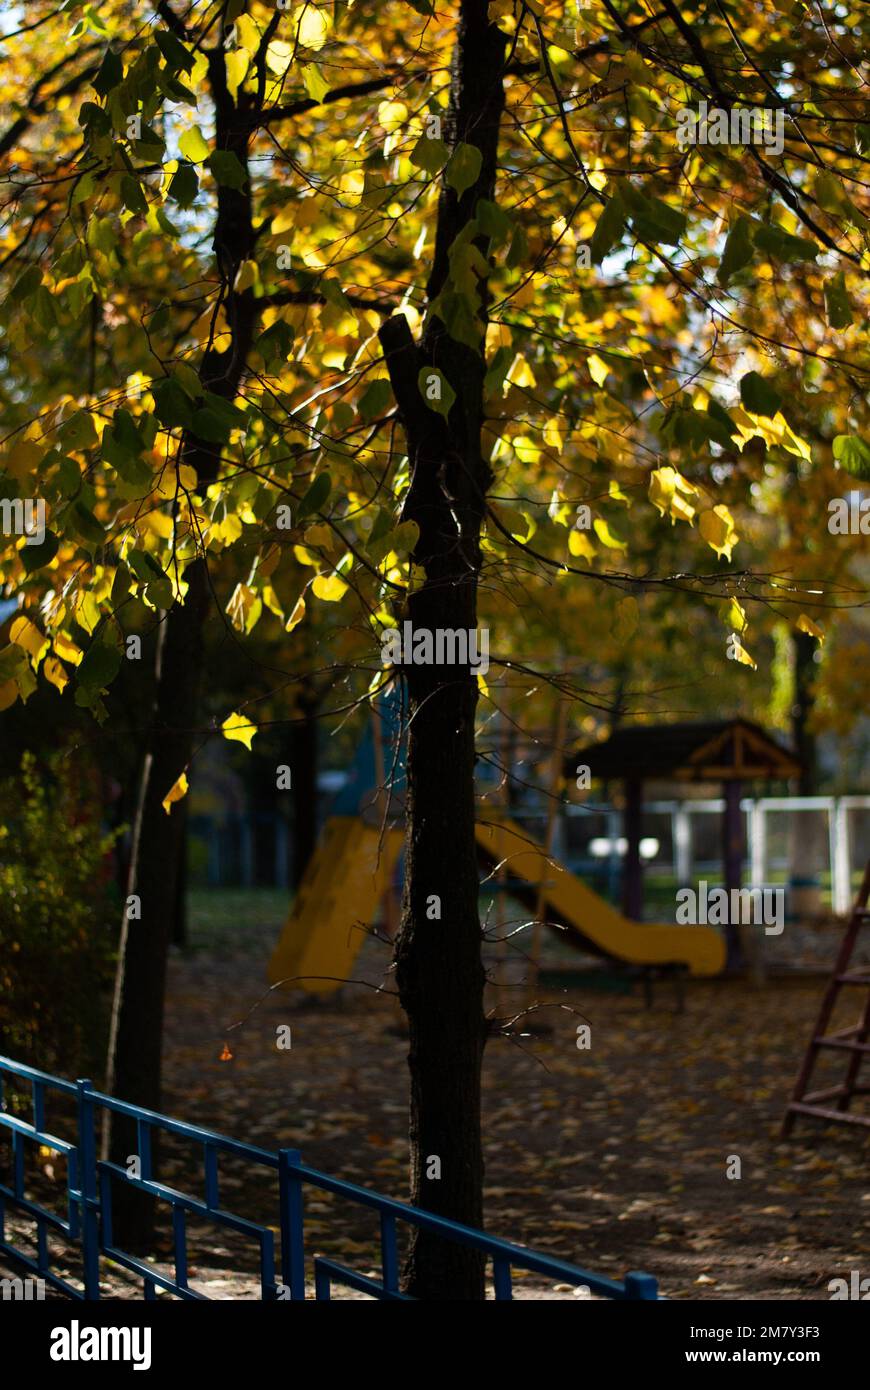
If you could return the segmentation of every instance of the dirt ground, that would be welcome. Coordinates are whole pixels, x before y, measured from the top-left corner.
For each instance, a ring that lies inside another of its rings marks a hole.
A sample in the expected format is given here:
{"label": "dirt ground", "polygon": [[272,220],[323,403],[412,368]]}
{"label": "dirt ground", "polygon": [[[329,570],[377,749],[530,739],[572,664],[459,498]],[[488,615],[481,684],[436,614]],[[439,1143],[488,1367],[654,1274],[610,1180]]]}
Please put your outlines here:
{"label": "dirt ground", "polygon": [[[779,1141],[778,1126],[820,1000],[822,978],[777,979],[759,991],[740,981],[689,984],[682,1014],[668,985],[657,985],[653,1006],[647,1010],[639,986],[630,994],[583,988],[546,990],[548,1035],[490,1041],[483,1070],[487,1221],[492,1232],[618,1279],[629,1269],[654,1273],[668,1299],[829,1299],[828,1280],[870,1270],[870,1131],[803,1121],[790,1142]],[[275,930],[265,921],[248,933],[245,946],[176,956],[172,961],[165,1052],[165,1112],[265,1147],[296,1146],[309,1166],[406,1198],[406,1048],[394,1002],[363,987],[350,987],[327,1004],[275,992],[264,997],[264,956]],[[375,1265],[374,1217],[315,1191],[306,1200],[308,1250],[340,1259],[367,1273]],[[256,1259],[249,1245],[191,1229],[192,1284],[217,1297],[255,1297]],[[256,1219],[277,1222],[273,1191],[228,1165],[222,1200]],[[164,1156],[160,1177],[195,1193],[202,1174],[193,1150],[177,1148]],[[374,942],[367,944],[359,977],[377,980],[387,952]],[[575,1297],[573,1288],[520,1279],[532,1297]],[[278,1051],[275,1030],[290,1026],[293,1046]],[[577,1049],[577,1026],[591,1026],[591,1048]],[[231,1026],[253,1009],[242,1028]]]}

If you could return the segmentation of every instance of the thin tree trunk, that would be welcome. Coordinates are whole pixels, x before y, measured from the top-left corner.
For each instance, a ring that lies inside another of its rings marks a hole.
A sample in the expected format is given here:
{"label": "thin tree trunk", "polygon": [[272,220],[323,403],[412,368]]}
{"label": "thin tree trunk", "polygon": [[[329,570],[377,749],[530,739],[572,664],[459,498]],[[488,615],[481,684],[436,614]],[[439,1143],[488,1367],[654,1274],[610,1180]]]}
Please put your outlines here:
{"label": "thin tree trunk", "polygon": [[[177,603],[164,615],[158,643],[154,717],[142,768],[127,890],[141,901],[141,920],[123,920],[120,942],[107,1071],[107,1088],[123,1099],[147,1108],[160,1109],[162,1032],[167,955],[175,915],[177,883],[184,844],[184,816],[164,813],[162,801],[192,756],[198,713],[204,623],[209,603],[207,560],[201,556],[186,568],[183,578],[189,588],[184,603]],[[255,242],[249,181],[240,189],[219,185],[214,247],[231,341],[227,352],[207,348],[198,372],[203,388],[230,400],[238,393],[253,336],[258,310],[251,290],[236,292],[233,287],[240,263],[253,254]],[[238,109],[227,90],[224,52],[220,45],[209,54],[209,76],[216,113],[216,148],[234,152],[246,174],[250,123],[247,113]],[[152,1203],[130,1186],[120,1185],[115,1192],[115,1241],[133,1251],[148,1248],[153,1228]],[[216,479],[220,465],[221,447],[186,432],[179,459],[196,470],[200,489]],[[135,1126],[116,1115],[104,1137],[104,1149],[120,1165],[136,1153]]]}
{"label": "thin tree trunk", "polygon": [[316,847],[318,831],[318,794],[317,783],[318,761],[318,726],[317,713],[319,698],[311,680],[303,677],[298,702],[302,719],[290,726],[290,761],[292,784],[293,823],[292,834],[292,882],[297,891]]}
{"label": "thin tree trunk", "polygon": [[[478,1227],[483,1221],[483,1163],[480,1122],[480,1075],[485,1035],[478,868],[475,845],[474,726],[477,680],[469,667],[407,666],[409,709],[406,875],[402,923],[396,948],[397,985],[409,1022],[411,1197],[414,1204]],[[416,630],[475,629],[479,565],[479,537],[490,473],[480,446],[485,364],[483,334],[478,349],[456,341],[434,315],[418,347],[403,315],[384,324],[381,337],[407,438],[413,476],[402,516],[419,524],[420,535],[414,558],[426,577],[407,602],[407,614]],[[457,32],[446,137],[452,147],[461,142],[478,146],[482,159],[478,180],[460,197],[445,184],[440,196],[433,270],[427,290],[431,302],[448,285],[449,249],[474,215],[478,198],[493,199],[503,89],[504,35],[488,22],[486,0],[463,0]],[[404,1276],[404,1288],[420,1299],[477,1300],[484,1297],[483,1260],[477,1252],[415,1230]],[[440,370],[457,395],[446,421],[427,407],[417,383],[421,368]],[[481,280],[478,318],[486,325],[486,286]],[[478,249],[486,256],[487,240],[477,238]]]}

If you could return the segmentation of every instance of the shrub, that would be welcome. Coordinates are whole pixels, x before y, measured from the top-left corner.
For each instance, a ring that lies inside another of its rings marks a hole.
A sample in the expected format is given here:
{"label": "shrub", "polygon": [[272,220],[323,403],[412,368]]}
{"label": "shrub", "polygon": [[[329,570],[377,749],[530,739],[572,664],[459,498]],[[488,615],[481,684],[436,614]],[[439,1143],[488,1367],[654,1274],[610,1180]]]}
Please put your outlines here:
{"label": "shrub", "polygon": [[30,753],[23,756],[19,775],[0,781],[0,1050],[39,1068],[70,1074],[102,1070],[119,908],[114,899],[106,857],[116,837],[101,830],[99,798],[72,758],[57,754],[43,768]]}

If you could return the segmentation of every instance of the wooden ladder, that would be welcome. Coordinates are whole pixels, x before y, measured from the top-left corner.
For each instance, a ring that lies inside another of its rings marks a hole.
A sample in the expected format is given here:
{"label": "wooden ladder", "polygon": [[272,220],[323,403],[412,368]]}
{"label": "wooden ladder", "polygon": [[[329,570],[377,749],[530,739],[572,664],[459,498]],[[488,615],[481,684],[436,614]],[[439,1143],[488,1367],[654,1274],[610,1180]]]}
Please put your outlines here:
{"label": "wooden ladder", "polygon": [[[870,1051],[870,969],[851,971],[849,966],[861,927],[869,923],[868,898],[870,894],[870,862],[868,862],[861,887],[849,918],[836,961],[782,1126],[782,1138],[788,1137],[798,1115],[809,1115],[829,1121],[870,1127],[870,1114],[854,1115],[847,1113],[854,1095],[870,1094],[870,1085],[858,1085],[858,1076],[862,1060]],[[845,1078],[843,1084],[807,1093],[807,1087],[821,1049],[831,1049],[849,1054]],[[855,987],[867,989],[867,1000],[858,1023],[852,1027],[830,1034],[826,1032],[842,987]],[[835,1108],[827,1103],[836,1101]]]}

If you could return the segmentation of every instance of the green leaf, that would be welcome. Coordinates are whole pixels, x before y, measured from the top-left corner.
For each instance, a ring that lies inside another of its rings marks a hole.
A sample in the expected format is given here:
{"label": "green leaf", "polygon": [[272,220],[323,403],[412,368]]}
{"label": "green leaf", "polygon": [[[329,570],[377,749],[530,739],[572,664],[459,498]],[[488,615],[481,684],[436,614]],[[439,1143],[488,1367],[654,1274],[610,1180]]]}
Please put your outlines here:
{"label": "green leaf", "polygon": [[130,175],[123,175],[120,182],[120,193],[124,206],[132,212],[140,215],[147,216],[148,210],[148,203],[138,179]]}
{"label": "green leaf", "polygon": [[120,667],[122,656],[119,648],[106,642],[98,640],[90,645],[76,671],[76,683],[88,690],[95,691],[105,689],[116,676]]}
{"label": "green leaf", "polygon": [[419,139],[410,154],[410,162],[416,167],[422,169],[430,175],[435,175],[443,169],[450,156],[449,148],[441,138],[431,138],[424,134]]}
{"label": "green leaf", "polygon": [[729,231],[726,241],[717,276],[718,282],[724,287],[735,274],[751,262],[753,255],[752,225],[747,217],[740,215]]}
{"label": "green leaf", "polygon": [[211,443],[225,443],[229,439],[231,427],[228,423],[214,412],[206,408],[200,408],[193,413],[191,429],[198,439]]}
{"label": "green leaf", "polygon": [[59,545],[58,537],[51,530],[46,530],[43,540],[38,545],[26,545],[20,550],[19,555],[28,574],[48,564],[57,553]]}
{"label": "green leaf", "polygon": [[461,141],[454,150],[446,170],[446,178],[448,185],[454,189],[460,197],[478,180],[482,165],[482,153],[478,147]]}
{"label": "green leaf", "polygon": [[481,233],[496,245],[501,245],[506,241],[511,232],[512,227],[511,218],[501,207],[487,199],[479,199],[476,206],[475,214]]}
{"label": "green leaf", "polygon": [[322,472],[315,477],[300,502],[297,511],[297,517],[300,521],[310,515],[321,511],[331,491],[332,485],[331,476],[326,472]]}
{"label": "green leaf", "polygon": [[83,502],[79,501],[72,506],[73,519],[76,531],[91,545],[100,546],[106,541],[106,534],[104,529],[92,512]]}
{"label": "green leaf", "polygon": [[244,187],[247,181],[247,176],[243,167],[236,155],[232,151],[224,150],[217,150],[209,156],[207,163],[218,184],[240,190]]}
{"label": "green leaf", "polygon": [[755,243],[757,247],[780,261],[787,262],[814,261],[819,253],[819,248],[815,242],[809,239],[795,236],[772,224],[762,223],[757,228],[755,234]]}
{"label": "green leaf", "polygon": [[160,422],[167,428],[179,427],[190,428],[193,424],[193,415],[188,397],[178,382],[168,376],[151,382],[150,389],[155,401],[155,411]]}
{"label": "green leaf", "polygon": [[422,367],[418,374],[418,387],[426,406],[446,419],[452,406],[456,399],[456,393],[441,371],[433,367]]}
{"label": "green leaf", "polygon": [[833,455],[839,467],[854,476],[870,482],[870,447],[861,437],[854,435],[841,435],[834,438],[833,443]]}
{"label": "green leaf", "polygon": [[195,199],[199,190],[199,182],[198,177],[191,163],[181,163],[172,177],[167,194],[184,209],[191,206]]}
{"label": "green leaf", "polygon": [[194,66],[195,60],[194,56],[170,30],[157,30],[154,35],[155,40],[168,66],[174,72],[182,71],[191,72]]}
{"label": "green leaf", "polygon": [[105,98],[112,89],[118,85],[123,79],[124,72],[121,58],[109,48],[106,52],[97,74],[92,80],[91,85],[100,96]]}
{"label": "green leaf", "polygon": [[626,209],[618,192],[612,195],[600,214],[594,231],[589,243],[592,263],[598,265],[620,241],[625,231],[627,218]]}
{"label": "green leaf", "polygon": [[302,64],[301,70],[303,82],[306,91],[313,100],[321,102],[323,98],[330,90],[330,84],[325,78],[316,63]]}
{"label": "green leaf", "polygon": [[658,198],[645,196],[628,179],[620,179],[618,185],[619,192],[631,218],[634,231],[643,240],[670,245],[677,245],[686,229],[686,216]]}
{"label": "green leaf", "polygon": [[824,291],[827,319],[831,327],[838,330],[848,328],[854,321],[850,303],[846,289],[844,273],[841,271],[826,284]]}
{"label": "green leaf", "polygon": [[369,383],[360,400],[358,408],[362,419],[368,422],[382,415],[392,401],[392,391],[389,381],[383,378],[379,378]]}
{"label": "green leaf", "polygon": [[33,295],[42,283],[42,272],[39,267],[34,265],[29,267],[19,276],[10,289],[8,296],[9,302],[13,304],[19,303]]}
{"label": "green leaf", "polygon": [[780,407],[781,398],[771,384],[757,372],[751,371],[742,377],[740,384],[740,396],[743,407],[750,413],[771,418],[775,416]]}

